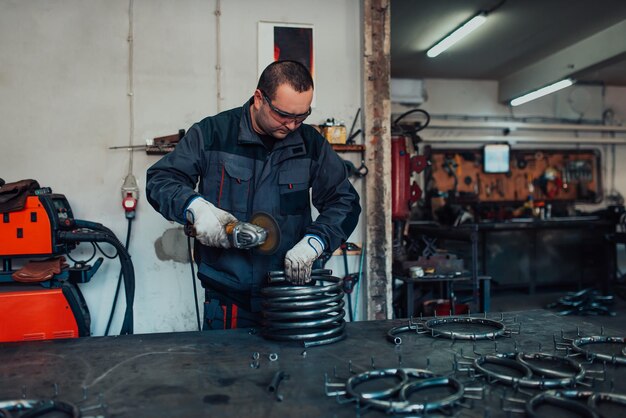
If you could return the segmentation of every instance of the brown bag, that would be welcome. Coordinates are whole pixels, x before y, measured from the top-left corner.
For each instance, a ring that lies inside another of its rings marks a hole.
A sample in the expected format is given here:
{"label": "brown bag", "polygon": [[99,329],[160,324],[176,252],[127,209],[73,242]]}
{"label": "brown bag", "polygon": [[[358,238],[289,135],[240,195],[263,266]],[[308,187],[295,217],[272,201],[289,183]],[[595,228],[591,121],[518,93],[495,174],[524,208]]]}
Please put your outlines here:
{"label": "brown bag", "polygon": [[23,209],[25,205],[27,197],[40,187],[39,183],[36,180],[28,179],[26,180],[22,180],[17,182],[4,184],[0,189],[0,213],[16,211]]}
{"label": "brown bag", "polygon": [[45,281],[51,279],[56,274],[60,274],[62,270],[68,267],[65,257],[61,256],[40,261],[31,261],[19,270],[15,271],[12,275],[14,281],[24,283],[36,283]]}

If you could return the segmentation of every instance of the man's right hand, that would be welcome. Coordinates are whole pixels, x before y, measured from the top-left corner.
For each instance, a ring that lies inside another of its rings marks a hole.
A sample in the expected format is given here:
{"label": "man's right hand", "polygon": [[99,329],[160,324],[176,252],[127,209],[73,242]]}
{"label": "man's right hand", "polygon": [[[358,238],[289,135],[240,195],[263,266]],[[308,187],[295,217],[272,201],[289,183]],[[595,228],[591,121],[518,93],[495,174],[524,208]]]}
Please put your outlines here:
{"label": "man's right hand", "polygon": [[188,206],[185,212],[187,220],[192,223],[195,230],[195,238],[199,240],[203,245],[214,247],[230,248],[231,246],[225,228],[226,225],[233,222],[237,222],[237,218],[225,211],[218,208],[209,202],[199,196],[193,200]]}

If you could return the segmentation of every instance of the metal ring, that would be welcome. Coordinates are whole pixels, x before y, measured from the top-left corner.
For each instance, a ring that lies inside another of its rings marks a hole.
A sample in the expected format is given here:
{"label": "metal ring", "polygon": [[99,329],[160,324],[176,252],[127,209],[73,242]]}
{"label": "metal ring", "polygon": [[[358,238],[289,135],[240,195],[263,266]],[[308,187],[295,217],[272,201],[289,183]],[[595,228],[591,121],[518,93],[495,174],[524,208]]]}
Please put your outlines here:
{"label": "metal ring", "polygon": [[[413,382],[406,385],[400,390],[400,399],[408,402],[411,394],[427,388],[445,386],[453,389],[454,393],[436,401],[431,401],[423,403],[423,411],[429,411],[435,409],[441,409],[455,404],[463,398],[464,392],[464,385],[457,379],[450,377],[436,377],[425,380]],[[417,412],[414,407],[410,407],[406,412]]]}
{"label": "metal ring", "polygon": [[[351,397],[359,399],[363,401],[384,398],[392,396],[398,393],[401,389],[408,381],[408,375],[403,369],[399,368],[395,369],[380,369],[367,371],[351,377],[346,382],[346,391]],[[356,386],[364,382],[384,377],[395,377],[401,380],[397,384],[389,388],[383,390],[367,392],[358,392],[355,390]]]}
{"label": "metal ring", "polygon": [[69,402],[57,400],[32,400],[20,399],[18,400],[12,400],[0,401],[0,410],[5,411],[29,411],[21,415],[23,416],[36,417],[45,415],[55,411],[64,413],[73,418],[81,418],[81,412],[77,406]]}
{"label": "metal ring", "polygon": [[[626,338],[621,337],[599,336],[592,336],[588,337],[577,338],[573,340],[571,344],[574,351],[581,353],[586,355],[588,359],[594,360],[597,359],[611,362],[615,364],[619,364],[626,365],[626,358],[617,355],[611,355],[599,353],[594,353],[582,347],[586,345],[599,344],[626,344]],[[622,349],[619,353],[623,353]]]}
{"label": "metal ring", "polygon": [[278,360],[278,354],[276,353],[270,353],[268,357],[269,357],[269,360],[273,362],[274,361]]}
{"label": "metal ring", "polygon": [[601,402],[616,404],[621,406],[626,407],[626,395],[620,394],[600,392],[599,393],[595,393],[588,398],[588,403],[589,407],[594,408],[598,408],[598,404]]}
{"label": "metal ring", "polygon": [[[543,372],[553,373],[562,373],[549,369],[541,368],[530,364],[525,361],[520,361],[520,353],[502,353],[483,357],[490,357],[489,361],[482,361],[477,365],[475,360],[475,367],[492,378],[502,379],[506,384],[517,385],[523,387],[539,389],[545,389],[564,388],[573,386],[584,378],[586,371],[583,366],[571,359],[540,353],[530,354],[525,357],[532,356],[538,359],[548,359],[565,362],[575,365],[577,371],[576,375],[568,374],[563,377],[559,376],[551,378],[533,378],[532,372],[540,374]],[[481,366],[485,362],[497,364],[519,370],[524,373],[524,369],[518,367],[513,363],[517,363],[531,371],[531,376],[526,376],[518,378],[494,372]]]}
{"label": "metal ring", "polygon": [[551,391],[541,393],[533,397],[525,406],[526,412],[529,417],[543,417],[544,415],[537,414],[536,410],[540,405],[547,404],[559,408],[565,409],[576,413],[583,417],[594,418],[600,418],[597,413],[587,406],[575,400],[568,396],[568,397],[563,396],[560,392],[549,392]]}
{"label": "metal ring", "polygon": [[[425,333],[430,332],[433,337],[443,337],[453,339],[471,340],[494,339],[505,334],[506,327],[502,322],[485,318],[461,317],[447,317],[443,318],[434,318],[426,321],[424,325]],[[480,333],[472,332],[445,331],[434,329],[438,326],[449,324],[460,324],[483,325],[496,330],[492,331],[484,332]]]}
{"label": "metal ring", "polygon": [[[586,371],[583,365],[571,358],[558,356],[544,353],[517,353],[516,360],[520,363],[526,366],[538,375],[552,377],[547,379],[522,379],[518,382],[521,386],[539,388],[551,388],[572,386],[579,382],[585,377]],[[555,370],[537,366],[529,362],[530,359],[541,360],[547,360],[565,363],[571,366],[575,369],[575,373],[566,373]]]}
{"label": "metal ring", "polygon": [[[412,403],[407,400],[395,400],[371,399],[366,401],[366,404],[380,410],[382,410],[389,414],[417,413],[437,409],[441,407],[440,401],[420,403]],[[428,370],[418,369],[404,368],[404,370],[410,378],[424,379],[439,378],[432,372]]]}
{"label": "metal ring", "polygon": [[[532,375],[532,371],[529,367],[503,355],[485,355],[475,359],[473,363],[475,368],[489,377],[498,379],[507,384],[514,385],[524,379],[530,379]],[[484,367],[485,363],[489,363],[504,366],[522,372],[523,377],[517,377],[495,372]]]}
{"label": "metal ring", "polygon": [[396,335],[398,334],[417,330],[417,325],[409,323],[408,325],[403,325],[391,328],[388,332],[386,337],[388,341],[397,345],[402,344],[402,338]]}

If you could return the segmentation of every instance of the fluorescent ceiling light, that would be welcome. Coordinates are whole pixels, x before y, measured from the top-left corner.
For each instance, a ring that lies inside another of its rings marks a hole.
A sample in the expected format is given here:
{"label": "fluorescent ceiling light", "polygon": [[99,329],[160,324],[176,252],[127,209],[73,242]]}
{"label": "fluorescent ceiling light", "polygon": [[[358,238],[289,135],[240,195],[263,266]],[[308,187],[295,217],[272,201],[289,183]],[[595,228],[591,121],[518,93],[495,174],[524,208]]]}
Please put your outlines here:
{"label": "fluorescent ceiling light", "polygon": [[481,12],[463,24],[437,43],[427,51],[427,57],[434,58],[472,32],[486,21],[486,12]]}
{"label": "fluorescent ceiling light", "polygon": [[552,93],[562,89],[570,86],[574,84],[574,80],[570,79],[565,79],[531,92],[510,101],[510,106],[517,106],[528,102]]}

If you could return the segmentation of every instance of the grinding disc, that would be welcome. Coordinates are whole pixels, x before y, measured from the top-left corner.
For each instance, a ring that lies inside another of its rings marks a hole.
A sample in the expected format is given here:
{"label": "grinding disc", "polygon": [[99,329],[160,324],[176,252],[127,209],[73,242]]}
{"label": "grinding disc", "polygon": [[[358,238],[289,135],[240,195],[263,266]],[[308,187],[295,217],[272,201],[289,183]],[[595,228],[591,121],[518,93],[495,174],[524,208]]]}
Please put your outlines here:
{"label": "grinding disc", "polygon": [[267,231],[267,237],[264,243],[254,249],[255,251],[261,254],[270,255],[274,253],[280,246],[281,236],[280,230],[277,222],[270,214],[263,212],[257,212],[250,218],[249,222],[253,224],[261,227]]}

